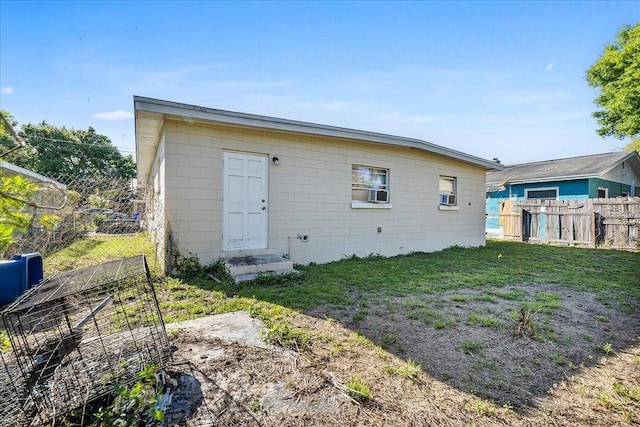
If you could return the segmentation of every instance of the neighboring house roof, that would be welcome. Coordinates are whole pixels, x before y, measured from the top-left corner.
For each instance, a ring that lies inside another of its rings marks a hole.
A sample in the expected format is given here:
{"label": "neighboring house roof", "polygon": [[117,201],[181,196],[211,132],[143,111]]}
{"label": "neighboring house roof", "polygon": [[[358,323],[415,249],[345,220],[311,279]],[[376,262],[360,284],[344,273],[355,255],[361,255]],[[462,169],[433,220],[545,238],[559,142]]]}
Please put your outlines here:
{"label": "neighboring house roof", "polygon": [[491,189],[508,183],[513,184],[533,183],[553,181],[560,181],[591,178],[599,178],[623,162],[630,160],[635,164],[631,166],[640,173],[640,157],[636,151],[621,151],[619,152],[607,153],[528,163],[507,166],[501,171],[488,171],[487,176],[487,187]]}
{"label": "neighboring house roof", "polygon": [[21,175],[27,177],[36,182],[48,183],[59,189],[66,189],[66,185],[65,185],[45,176],[39,174],[15,165],[2,160],[0,160],[0,175],[12,176]]}
{"label": "neighboring house roof", "polygon": [[170,118],[196,122],[218,123],[227,125],[258,128],[277,131],[317,135],[414,148],[444,156],[483,167],[488,170],[504,168],[501,164],[430,143],[422,140],[338,127],[264,116],[220,110],[149,98],[134,96],[136,147],[136,157],[138,169],[138,178],[144,180],[149,174],[156,151],[165,118]]}

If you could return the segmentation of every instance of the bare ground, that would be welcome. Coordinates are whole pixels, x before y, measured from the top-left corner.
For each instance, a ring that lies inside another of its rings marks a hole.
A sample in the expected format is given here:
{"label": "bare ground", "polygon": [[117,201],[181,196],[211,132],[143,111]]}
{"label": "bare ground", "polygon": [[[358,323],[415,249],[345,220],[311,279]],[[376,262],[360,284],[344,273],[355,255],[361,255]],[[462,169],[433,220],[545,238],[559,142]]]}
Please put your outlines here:
{"label": "bare ground", "polygon": [[[589,293],[570,291],[560,286],[517,286],[499,290],[518,293],[533,302],[551,296],[558,306],[549,305],[534,315],[538,339],[518,337],[514,333],[514,313],[523,299],[489,298],[475,290],[442,295],[392,299],[374,302],[362,300],[360,306],[343,308],[319,307],[292,320],[293,325],[310,330],[314,338],[308,347],[293,352],[270,346],[257,346],[209,337],[195,330],[181,330],[171,335],[178,346],[172,376],[183,378],[188,390],[172,408],[192,408],[193,414],[168,412],[166,425],[363,426],[369,425],[402,426],[481,426],[498,425],[509,426],[640,425],[640,310],[636,302],[629,302],[624,313],[602,304]],[[357,374],[372,390],[372,399],[359,404],[344,393],[344,383]],[[414,379],[394,372],[394,368],[405,366],[408,359],[420,362],[423,369]],[[381,348],[364,339],[362,335],[385,347]],[[479,319],[493,318],[483,326]]]}

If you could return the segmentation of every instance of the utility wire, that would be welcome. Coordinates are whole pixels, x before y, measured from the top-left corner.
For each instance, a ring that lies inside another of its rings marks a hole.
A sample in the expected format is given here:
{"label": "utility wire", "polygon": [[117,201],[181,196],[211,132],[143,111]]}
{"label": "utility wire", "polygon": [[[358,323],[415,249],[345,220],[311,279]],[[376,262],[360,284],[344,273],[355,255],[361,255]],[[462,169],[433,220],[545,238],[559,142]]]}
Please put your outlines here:
{"label": "utility wire", "polygon": [[[42,141],[69,143],[68,147],[75,147],[79,148],[84,147],[89,147],[92,149],[100,149],[104,150],[112,148],[117,149],[120,153],[125,152],[128,154],[134,154],[136,150],[128,149],[122,149],[111,143],[111,146],[102,144],[96,145],[85,143],[81,141],[72,139],[64,139],[54,138],[42,136],[35,136],[31,137],[27,137],[27,141],[26,141],[20,137],[24,144],[25,143],[24,147],[29,146],[33,147],[34,146],[28,143],[30,139],[36,139]],[[20,146],[12,149],[11,152],[17,148],[21,148],[24,146]],[[4,154],[0,156],[1,158]]]}

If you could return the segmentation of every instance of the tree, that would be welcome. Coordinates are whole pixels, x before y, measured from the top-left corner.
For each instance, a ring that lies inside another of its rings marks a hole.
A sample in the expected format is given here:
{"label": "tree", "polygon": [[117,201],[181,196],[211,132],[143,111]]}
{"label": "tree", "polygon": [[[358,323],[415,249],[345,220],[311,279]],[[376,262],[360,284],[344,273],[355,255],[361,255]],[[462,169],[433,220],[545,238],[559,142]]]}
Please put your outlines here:
{"label": "tree", "polygon": [[[12,116],[7,111],[0,110],[0,114],[3,116],[4,120],[0,120],[0,159],[8,161],[15,164],[27,164],[30,154],[30,150],[20,144],[12,134],[15,130],[18,124]],[[5,124],[5,120],[13,129],[9,130]]]}
{"label": "tree", "polygon": [[[107,137],[96,133],[94,129],[90,127],[86,130],[77,130],[64,127],[59,128],[49,124],[44,121],[36,125],[28,124],[22,126],[18,135],[28,143],[27,147],[15,149],[18,145],[10,133],[4,129],[4,123],[0,120],[0,155],[5,154],[2,159],[37,173],[53,178],[63,175],[71,177],[112,177],[130,179],[135,177],[136,169],[132,156],[123,156]],[[15,130],[18,124],[10,114],[4,111],[0,112]]]}
{"label": "tree", "polygon": [[603,54],[586,72],[586,79],[589,85],[600,90],[600,95],[593,101],[603,109],[593,113],[600,127],[596,132],[601,136],[613,136],[620,139],[628,137],[636,137],[640,135],[640,22],[633,27],[626,25],[620,30],[615,43],[606,45]]}
{"label": "tree", "polygon": [[58,128],[43,121],[36,125],[28,124],[21,127],[20,134],[34,150],[24,164],[16,163],[40,174],[54,178],[61,175],[80,177],[90,176],[97,177],[103,177],[134,178],[136,172],[135,165],[131,156],[123,156],[107,137],[96,133],[94,129],[90,127],[86,130],[68,129],[64,127]]}
{"label": "tree", "polygon": [[[0,170],[0,257],[15,241],[17,235],[24,235],[34,222],[34,208],[38,207],[35,201],[39,190],[39,186],[19,175],[12,176],[4,174]],[[19,157],[18,150],[12,151],[16,144],[7,126],[0,119],[0,155],[10,151]],[[49,229],[53,228],[59,219],[57,215],[41,215],[38,219],[37,224]],[[10,128],[14,126],[14,121],[6,112],[0,112],[8,120]]]}
{"label": "tree", "polygon": [[[16,142],[12,138],[8,129],[7,129],[3,120],[0,120],[0,155],[16,147]],[[7,112],[1,109],[0,112],[6,121],[10,123],[12,126],[16,126],[17,124],[12,116]]]}
{"label": "tree", "polygon": [[635,150],[639,152],[640,154],[640,138],[633,139],[630,143],[625,146],[625,151],[631,151]]}
{"label": "tree", "polygon": [[18,175],[13,177],[0,176],[0,256],[15,240],[16,233],[25,233],[31,224],[32,216],[27,210],[28,204],[38,190],[37,186]]}

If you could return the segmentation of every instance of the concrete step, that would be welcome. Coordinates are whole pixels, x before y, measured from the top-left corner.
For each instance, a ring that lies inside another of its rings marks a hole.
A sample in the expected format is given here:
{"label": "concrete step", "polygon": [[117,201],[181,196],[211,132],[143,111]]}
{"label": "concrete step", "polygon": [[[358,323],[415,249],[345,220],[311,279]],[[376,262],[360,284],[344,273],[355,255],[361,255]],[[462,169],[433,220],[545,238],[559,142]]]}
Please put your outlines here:
{"label": "concrete step", "polygon": [[264,255],[250,255],[233,257],[225,259],[225,264],[228,272],[233,278],[236,283],[252,280],[261,275],[267,275],[271,274],[276,275],[285,274],[295,272],[291,261],[274,254],[266,254]]}

